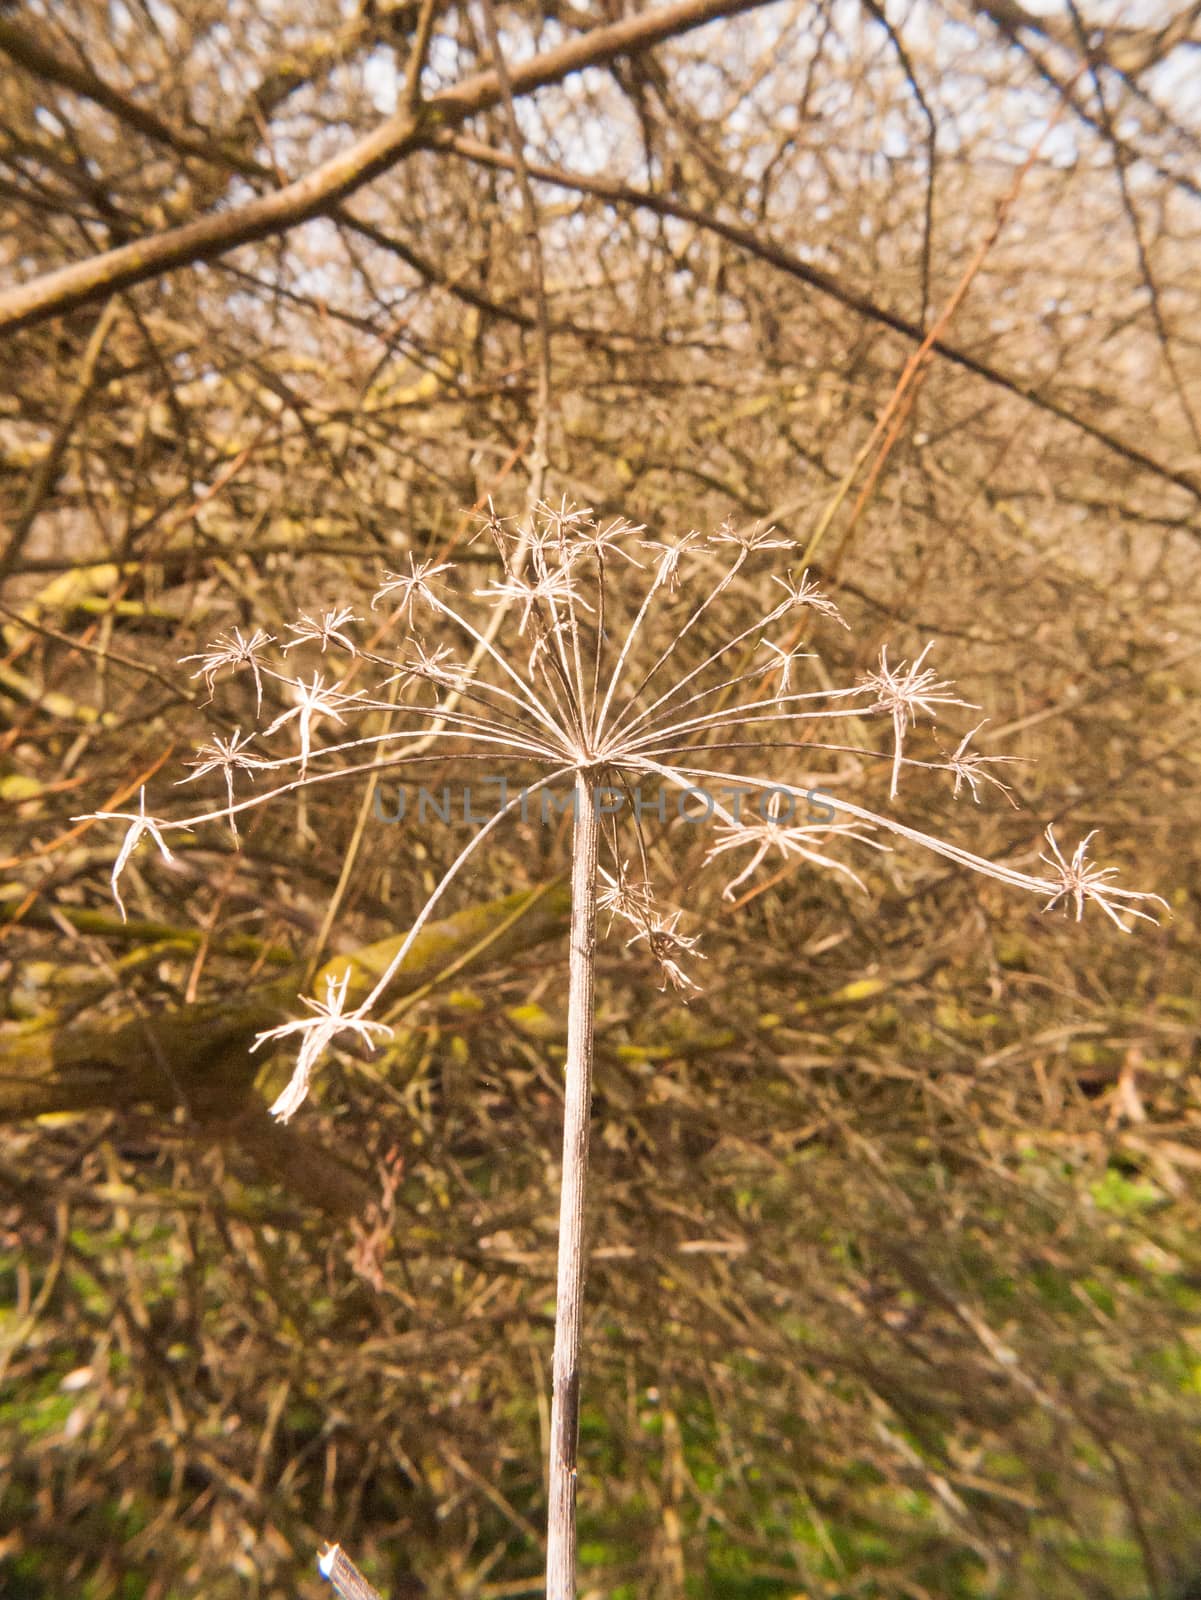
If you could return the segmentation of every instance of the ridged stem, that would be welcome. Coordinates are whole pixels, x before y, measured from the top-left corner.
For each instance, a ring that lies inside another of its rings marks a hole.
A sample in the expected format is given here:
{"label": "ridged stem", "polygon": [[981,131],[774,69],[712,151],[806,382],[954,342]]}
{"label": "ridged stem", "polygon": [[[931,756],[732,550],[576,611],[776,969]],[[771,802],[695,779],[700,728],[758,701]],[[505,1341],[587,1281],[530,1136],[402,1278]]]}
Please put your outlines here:
{"label": "ridged stem", "polygon": [[548,1484],[547,1600],[576,1600],[576,1487],[580,1394],[580,1345],[585,1261],[584,1230],[594,1038],[594,975],[598,825],[592,775],[584,770],[577,776],[574,804],[567,1055],[565,1075],[565,1101]]}

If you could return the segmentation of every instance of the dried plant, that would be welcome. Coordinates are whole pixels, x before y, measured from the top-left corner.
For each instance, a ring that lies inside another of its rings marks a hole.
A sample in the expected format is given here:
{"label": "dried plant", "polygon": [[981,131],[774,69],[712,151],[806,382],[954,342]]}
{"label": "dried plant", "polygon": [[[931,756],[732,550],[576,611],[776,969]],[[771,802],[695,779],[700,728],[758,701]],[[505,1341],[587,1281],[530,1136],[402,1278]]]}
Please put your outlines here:
{"label": "dried plant", "polygon": [[[793,688],[801,648],[771,634],[802,615],[844,621],[808,574],[773,576],[781,597],[709,648],[701,636],[724,612],[737,580],[793,542],[771,530],[724,527],[707,539],[694,531],[673,542],[641,538],[645,530],[565,505],[540,507],[533,526],[519,532],[493,515],[485,523],[502,567],[499,580],[472,590],[452,563],[409,558],[407,573],[387,573],[371,604],[394,603],[393,621],[411,631],[398,654],[384,655],[354,641],[346,630],[359,620],[348,606],[298,618],[282,651],[307,643],[381,672],[376,689],[341,689],[314,672],[310,682],[268,663],[266,634],[222,636],[196,660],[210,692],[221,669],[252,668],[259,707],[265,678],[296,702],[262,729],[253,757],[239,733],[201,748],[194,777],[219,769],[226,786],[226,805],[175,821],[139,813],[94,813],[129,824],[113,873],[113,892],[137,843],[147,832],[170,862],[161,830],[227,820],[303,787],[426,762],[434,741],[473,763],[508,761],[532,773],[510,799],[507,792],[440,879],[387,969],[357,1006],[347,1010],[346,981],[306,1004],[314,1014],[262,1033],[255,1046],[295,1036],[301,1048],[291,1080],[271,1109],[282,1120],[297,1113],[325,1048],[348,1034],[369,1048],[385,1027],[371,1016],[439,900],[495,830],[537,798],[541,814],[572,811],[572,837],[568,1028],[549,1480],[547,1595],[562,1600],[575,1594],[575,1491],[586,1180],[594,1037],[594,973],[598,907],[657,962],[663,982],[685,996],[699,988],[697,936],[681,930],[684,912],[658,903],[643,813],[665,817],[665,795],[674,794],[681,819],[699,804],[718,835],[705,861],[748,855],[724,888],[727,899],[773,854],[832,870],[864,889],[857,871],[830,851],[900,838],[1004,884],[1037,894],[1047,910],[1067,901],[1079,916],[1090,899],[1124,932],[1159,897],[1113,885],[1113,871],[1088,862],[1089,835],[1067,860],[1049,829],[1044,873],[992,861],[828,790],[751,770],[760,759],[803,750],[807,763],[824,752],[888,764],[890,802],[906,767],[943,770],[978,801],[981,779],[1007,791],[981,764],[1006,759],[968,754],[969,732],[951,756],[927,762],[905,755],[905,742],[919,715],[966,704],[925,664],[930,644],[911,663],[893,667],[882,650],[878,668],[847,688]],[[890,751],[827,737],[831,723],[856,729],[873,716],[889,720]],[[321,745],[318,726],[387,713],[383,732],[366,729]],[[277,780],[249,798],[234,799],[234,774],[245,769]],[[463,653],[420,636],[419,616],[462,642]],[[288,731],[298,747],[282,754],[267,743]],[[382,689],[403,681],[401,713]],[[571,790],[562,804],[551,799],[556,784]],[[648,569],[633,547],[655,557]]]}

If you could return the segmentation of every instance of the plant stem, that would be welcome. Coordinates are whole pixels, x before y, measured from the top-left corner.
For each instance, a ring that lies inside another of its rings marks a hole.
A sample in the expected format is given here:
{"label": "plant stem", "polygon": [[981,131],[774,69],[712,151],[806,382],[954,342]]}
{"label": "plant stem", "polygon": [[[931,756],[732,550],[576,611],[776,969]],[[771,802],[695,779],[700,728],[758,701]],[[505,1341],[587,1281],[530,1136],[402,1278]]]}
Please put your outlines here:
{"label": "plant stem", "polygon": [[594,971],[598,821],[593,800],[593,774],[585,770],[577,774],[574,808],[568,1019],[564,1125],[548,1485],[547,1600],[576,1600],[576,1467],[579,1423],[581,1315],[584,1273],[584,1221],[594,1037]]}

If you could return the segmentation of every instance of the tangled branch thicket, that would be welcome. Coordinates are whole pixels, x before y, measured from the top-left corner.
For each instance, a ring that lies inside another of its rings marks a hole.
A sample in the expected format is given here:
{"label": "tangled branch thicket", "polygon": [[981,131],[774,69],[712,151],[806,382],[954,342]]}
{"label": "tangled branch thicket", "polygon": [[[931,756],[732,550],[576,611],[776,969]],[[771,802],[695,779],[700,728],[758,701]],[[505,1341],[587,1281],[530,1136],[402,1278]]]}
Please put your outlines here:
{"label": "tangled branch thicket", "polygon": [[[773,529],[792,549],[751,552],[622,725],[637,760],[626,781],[666,810],[637,837],[630,800],[604,824],[595,963],[596,1069],[579,1464],[581,1585],[604,1597],[1178,1600],[1198,1567],[1201,1110],[1197,954],[1201,492],[1197,8],[1185,0],[1151,21],[1083,0],[1052,16],[986,0],[664,5],[33,0],[0,10],[0,520],[0,1587],[26,1600],[322,1595],[312,1553],[335,1536],[390,1598],[540,1593],[564,1075],[565,799],[586,729],[566,700],[590,707],[601,558],[611,599],[598,701],[664,551],[545,553],[471,536],[490,501],[518,520],[535,497],[664,530]],[[407,772],[437,798],[502,726],[517,783],[565,770],[546,826],[535,794],[475,847],[373,1013],[361,1006],[476,828],[406,819],[377,755],[434,737]],[[700,538],[681,556],[679,594],[662,582],[621,675],[628,695],[741,552]],[[456,686],[477,645],[437,606],[391,620],[423,563],[431,597],[475,625],[503,609],[503,652],[556,731],[485,651]],[[315,1091],[286,1125],[266,1113],[295,1067],[305,1046]],[[786,727],[798,750],[695,753],[653,739],[683,719],[682,744],[754,744]],[[731,815],[692,823],[654,762],[705,790]],[[1105,914],[1154,909],[1123,884],[1167,893],[1174,913],[1126,938]],[[912,831],[1020,875],[1024,895],[896,832]],[[636,726],[646,706],[744,628],[746,640]],[[402,581],[372,613],[364,596],[385,568]],[[719,787],[739,770],[753,779],[738,811]],[[681,702],[748,673],[727,698]]]}
{"label": "tangled branch thicket", "polygon": [[[659,908],[643,812],[664,816],[662,788],[701,806],[700,818],[677,806],[680,824],[717,821],[721,835],[704,859],[749,849],[750,861],[723,891],[727,900],[770,853],[840,873],[864,890],[859,874],[827,851],[843,841],[877,844],[876,833],[892,834],[996,880],[1041,894],[1046,906],[1092,901],[1125,933],[1132,919],[1155,920],[1140,904],[1160,897],[1113,885],[1114,870],[1089,863],[1086,838],[1067,861],[1048,826],[1050,877],[989,861],[837,793],[876,752],[838,733],[882,712],[893,725],[890,802],[904,765],[942,768],[978,800],[982,780],[1004,789],[965,736],[947,760],[919,763],[902,751],[917,716],[964,704],[924,663],[929,646],[910,664],[892,667],[883,648],[878,668],[850,688],[792,689],[808,615],[842,618],[807,574],[770,577],[783,596],[748,623],[724,628],[724,603],[755,558],[793,548],[770,527],[657,540],[622,519],[602,523],[566,504],[538,507],[533,521],[511,534],[493,512],[487,521],[502,576],[473,595],[492,606],[493,625],[471,621],[469,604],[440,592],[453,581],[452,563],[409,558],[407,572],[387,574],[371,603],[394,602],[393,620],[416,626],[422,610],[465,640],[471,657],[413,635],[400,657],[357,645],[347,630],[361,621],[347,605],[291,622],[281,655],[302,644],[390,674],[367,690],[279,669],[265,659],[274,638],[261,630],[222,636],[195,660],[211,692],[222,669],[251,670],[259,709],[265,677],[295,703],[262,730],[263,747],[240,734],[202,746],[192,777],[220,770],[228,799],[223,809],[175,822],[185,832],[220,817],[236,832],[237,813],[332,779],[428,764],[430,744],[448,742],[461,764],[514,762],[543,773],[509,800],[503,775],[500,804],[455,857],[365,997],[348,1010],[349,971],[327,980],[325,997],[304,1000],[312,1014],[263,1031],[253,1047],[300,1035],[296,1069],[270,1110],[286,1122],[300,1109],[325,1050],[347,1033],[369,1049],[392,1029],[373,1015],[445,892],[507,817],[527,815],[535,796],[545,824],[552,785],[566,779],[573,820],[565,1104],[550,1438],[546,1600],[573,1600],[577,1593],[576,1494],[587,1173],[595,1038],[595,953],[597,905],[630,928],[658,964],[664,989],[700,990],[684,963],[696,956],[697,937],[681,931],[682,910]],[[101,812],[82,819],[129,824],[111,876],[123,920],[118,882],[137,844],[148,833],[169,866],[175,862],[161,834],[170,823],[146,815],[144,788],[137,814]],[[755,773],[756,761],[802,756],[810,763],[838,756],[842,767],[814,769],[801,784]],[[250,800],[234,801],[234,776],[270,774],[271,787]],[[315,723],[359,720],[355,736],[317,744]],[[296,754],[271,757],[267,741],[294,723]],[[621,843],[617,816],[628,804],[633,825],[633,872]],[[425,710],[401,699],[410,685],[435,697]],[[717,626],[717,643],[699,643],[705,623]],[[742,814],[746,794],[760,801],[752,820]],[[609,867],[597,861],[601,834],[609,845]],[[737,753],[737,770],[709,765]],[[793,821],[800,800],[809,806],[809,820]],[[369,726],[372,711],[386,718],[382,732]]]}

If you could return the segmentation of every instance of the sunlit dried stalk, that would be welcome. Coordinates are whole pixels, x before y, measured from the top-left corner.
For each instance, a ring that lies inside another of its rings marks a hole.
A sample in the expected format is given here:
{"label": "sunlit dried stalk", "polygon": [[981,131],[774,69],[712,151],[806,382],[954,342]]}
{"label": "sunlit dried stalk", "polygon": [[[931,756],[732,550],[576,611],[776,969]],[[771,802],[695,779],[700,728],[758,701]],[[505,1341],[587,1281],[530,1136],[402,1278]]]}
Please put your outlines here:
{"label": "sunlit dried stalk", "polygon": [[[371,1016],[450,883],[503,822],[560,782],[570,785],[574,815],[564,1135],[549,1475],[547,1600],[571,1600],[576,1590],[575,1509],[587,1163],[594,1033],[594,955],[598,906],[657,962],[663,983],[685,996],[695,989],[696,936],[680,931],[683,913],[656,903],[641,815],[634,807],[632,869],[610,798],[632,796],[644,781],[706,806],[719,834],[707,862],[748,850],[747,862],[725,886],[728,899],[771,854],[833,870],[863,889],[862,879],[830,848],[864,844],[884,849],[880,834],[907,840],[973,871],[1042,896],[1045,910],[1067,901],[1079,917],[1090,900],[1123,932],[1159,897],[1114,886],[1113,872],[1086,859],[1090,834],[1067,859],[1048,828],[1044,876],[992,861],[838,795],[793,784],[715,764],[733,752],[773,752],[803,742],[806,751],[848,751],[889,764],[891,800],[906,766],[942,769],[978,800],[981,780],[1007,791],[983,766],[999,759],[967,751],[974,728],[949,758],[926,762],[905,755],[905,741],[919,715],[966,704],[926,665],[929,643],[910,665],[892,666],[882,650],[878,668],[850,688],[793,689],[797,650],[767,636],[772,627],[800,610],[843,621],[806,573],[774,578],[782,593],[767,611],[704,650],[701,623],[714,619],[747,565],[793,545],[773,530],[741,531],[727,524],[708,540],[692,531],[674,543],[645,539],[623,519],[600,525],[586,510],[543,506],[539,520],[519,538],[493,515],[485,524],[503,563],[501,579],[469,594],[454,594],[455,567],[409,557],[407,573],[387,574],[373,601],[397,601],[396,619],[413,629],[423,613],[463,637],[467,657],[411,633],[398,659],[359,647],[347,631],[358,618],[345,606],[298,618],[277,668],[268,663],[266,634],[222,636],[196,659],[210,692],[221,669],[252,669],[260,706],[263,680],[274,681],[295,703],[255,736],[262,742],[290,732],[297,749],[273,755],[263,743],[250,755],[240,734],[202,746],[194,778],[220,770],[227,805],[173,822],[139,812],[92,815],[129,824],[111,877],[114,894],[134,848],[147,833],[171,862],[161,830],[226,820],[296,789],[422,762],[432,740],[475,762],[503,756],[539,773],[490,817],[450,864],[374,988],[351,1010],[345,983],[306,1003],[313,1014],[260,1034],[255,1046],[293,1036],[300,1042],[295,1071],[271,1110],[285,1121],[299,1110],[326,1047],[348,1034],[368,1049],[386,1029]],[[310,682],[287,673],[284,652],[305,644],[318,648],[327,664],[338,649],[381,670],[378,688],[345,692],[314,671]],[[406,694],[433,691],[433,705],[403,704],[398,725],[321,745],[320,728],[374,712],[397,713],[381,690],[400,678]],[[876,713],[890,721],[890,752],[813,739],[819,723],[860,721]],[[234,799],[234,778],[244,772],[279,780],[251,798]],[[753,818],[714,795],[714,785],[759,797]],[[656,553],[649,573],[628,546]],[[621,604],[628,584],[643,585],[635,605]],[[649,667],[638,669],[654,620]],[[477,627],[478,601],[492,617]],[[505,619],[513,637],[500,644]]]}

